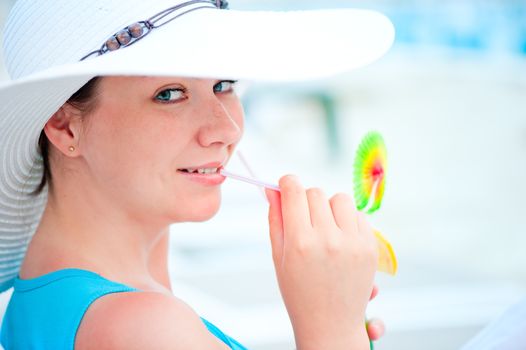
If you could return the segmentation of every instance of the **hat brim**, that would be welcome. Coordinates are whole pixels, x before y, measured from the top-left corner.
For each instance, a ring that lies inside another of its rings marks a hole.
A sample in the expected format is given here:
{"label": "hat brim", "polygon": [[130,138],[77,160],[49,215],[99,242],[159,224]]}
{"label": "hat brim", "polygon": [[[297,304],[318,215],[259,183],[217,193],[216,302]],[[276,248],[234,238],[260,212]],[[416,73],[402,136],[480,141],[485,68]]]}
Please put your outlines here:
{"label": "hat brim", "polygon": [[205,9],[187,14],[164,26],[154,30],[146,37],[135,44],[120,50],[80,62],[58,66],[0,85],[0,292],[10,287],[17,274],[28,244],[40,220],[47,198],[47,189],[37,197],[29,195],[39,184],[43,169],[38,147],[38,137],[46,122],[72,94],[93,77],[113,75],[146,76],[177,76],[264,81],[296,81],[317,79],[359,68],[381,57],[392,45],[394,38],[394,27],[385,16],[373,11],[349,9],[285,12],[220,11],[212,9]]}
{"label": "hat brim", "polygon": [[387,52],[394,40],[394,27],[387,17],[377,12],[368,10],[346,9],[282,12],[244,11],[203,9],[185,15],[162,27],[155,29],[146,37],[135,44],[123,49],[94,58],[89,58],[82,62],[53,68],[33,77],[43,80],[47,77],[85,75],[128,75],[181,76],[211,78],[227,78],[266,81],[300,81],[326,77],[361,67],[374,61]]}

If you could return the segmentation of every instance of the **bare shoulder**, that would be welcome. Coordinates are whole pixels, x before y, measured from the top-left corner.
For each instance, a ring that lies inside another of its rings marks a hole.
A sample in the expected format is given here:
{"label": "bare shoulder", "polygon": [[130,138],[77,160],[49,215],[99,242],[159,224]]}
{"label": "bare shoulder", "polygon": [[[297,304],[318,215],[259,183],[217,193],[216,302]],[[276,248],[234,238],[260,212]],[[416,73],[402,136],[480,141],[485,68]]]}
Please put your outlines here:
{"label": "bare shoulder", "polygon": [[225,345],[209,332],[197,314],[186,304],[175,297],[154,292],[126,292],[105,295],[94,302],[87,310],[78,329],[75,341],[75,349],[79,350],[98,349],[178,349],[229,349]]}

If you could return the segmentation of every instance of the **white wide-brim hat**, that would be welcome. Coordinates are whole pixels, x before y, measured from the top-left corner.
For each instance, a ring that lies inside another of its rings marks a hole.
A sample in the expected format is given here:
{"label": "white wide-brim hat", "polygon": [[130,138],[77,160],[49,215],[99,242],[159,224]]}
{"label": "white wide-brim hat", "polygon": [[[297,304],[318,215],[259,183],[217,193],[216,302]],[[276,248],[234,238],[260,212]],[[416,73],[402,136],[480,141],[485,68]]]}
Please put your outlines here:
{"label": "white wide-brim hat", "polygon": [[[8,18],[4,34],[4,58],[11,80],[0,85],[0,292],[9,288],[17,275],[28,244],[37,227],[47,200],[47,186],[39,196],[30,195],[40,183],[43,173],[43,164],[38,145],[39,136],[48,119],[80,88],[93,77],[112,75],[147,76],[177,76],[268,81],[295,81],[327,77],[363,66],[381,57],[391,47],[394,37],[393,25],[385,16],[373,11],[352,9],[282,12],[256,11],[252,12],[221,9],[225,4],[218,1],[142,0],[18,0]],[[86,55],[103,47],[108,38],[135,23],[145,21],[167,9],[167,16],[157,23],[165,22],[131,45],[100,55],[95,54],[81,61]]]}

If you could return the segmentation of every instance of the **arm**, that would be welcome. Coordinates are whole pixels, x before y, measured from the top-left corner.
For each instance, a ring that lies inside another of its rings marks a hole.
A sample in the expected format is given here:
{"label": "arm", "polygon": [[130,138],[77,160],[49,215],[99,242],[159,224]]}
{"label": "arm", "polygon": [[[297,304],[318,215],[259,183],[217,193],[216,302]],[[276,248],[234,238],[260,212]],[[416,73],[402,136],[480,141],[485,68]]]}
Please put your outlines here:
{"label": "arm", "polygon": [[197,314],[187,305],[174,297],[156,292],[126,292],[109,294],[97,299],[88,309],[82,320],[75,339],[75,350],[141,349],[158,349],[183,350],[192,349],[227,350],[227,346],[209,332]]}

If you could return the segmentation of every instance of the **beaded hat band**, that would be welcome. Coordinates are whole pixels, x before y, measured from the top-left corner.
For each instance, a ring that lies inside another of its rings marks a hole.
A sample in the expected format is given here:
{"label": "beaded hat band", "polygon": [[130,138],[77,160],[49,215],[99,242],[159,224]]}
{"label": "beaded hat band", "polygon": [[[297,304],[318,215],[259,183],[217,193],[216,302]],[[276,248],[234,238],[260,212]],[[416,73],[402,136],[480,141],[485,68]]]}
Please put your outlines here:
{"label": "beaded hat band", "polygon": [[[192,0],[177,5],[162,11],[158,13],[146,20],[137,22],[130,25],[111,36],[102,46],[99,50],[93,51],[88,54],[81,59],[82,61],[92,56],[99,56],[111,51],[114,51],[131,45],[148,35],[152,30],[160,27],[170,22],[183,15],[200,9],[207,8],[228,9],[228,2],[225,0]],[[191,7],[187,9],[184,8]],[[182,9],[185,11],[180,11]]]}

